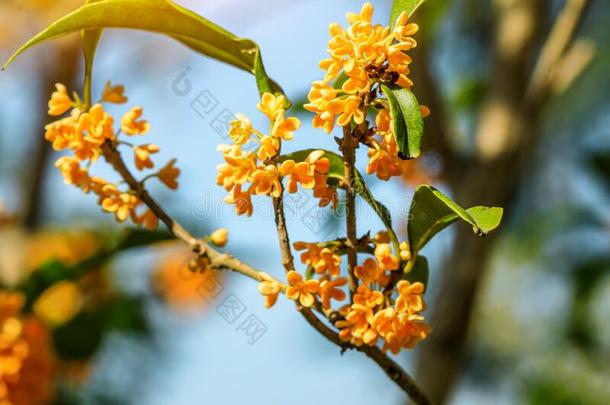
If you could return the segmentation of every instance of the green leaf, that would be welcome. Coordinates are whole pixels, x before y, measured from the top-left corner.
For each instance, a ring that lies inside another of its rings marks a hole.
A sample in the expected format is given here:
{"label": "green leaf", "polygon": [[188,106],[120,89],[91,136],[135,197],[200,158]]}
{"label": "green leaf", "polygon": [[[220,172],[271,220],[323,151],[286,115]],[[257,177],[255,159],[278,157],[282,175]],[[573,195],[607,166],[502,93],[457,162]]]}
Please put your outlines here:
{"label": "green leaf", "polygon": [[429,267],[427,258],[423,256],[417,256],[415,264],[411,270],[403,275],[403,279],[404,279],[412,283],[421,282],[424,286],[424,291],[428,290],[427,289],[429,277]]}
{"label": "green leaf", "polygon": [[[107,28],[123,28],[147,31],[166,35],[194,50],[205,55],[268,79],[261,64],[255,63],[260,51],[258,45],[251,40],[238,37],[199,15],[168,0],[107,0],[92,2],[84,5],[53,23],[26,43],[13,54],[4,66],[5,68],[19,55],[28,49],[45,41],[59,38],[74,32]],[[276,92],[282,92],[278,85],[270,80],[269,86]]]}
{"label": "green leaf", "polygon": [[55,352],[63,359],[84,360],[90,358],[98,348],[102,340],[103,331],[102,330],[103,323],[99,314],[93,313],[81,313],[66,324],[61,326],[53,331],[53,339]]}
{"label": "green leaf", "polygon": [[418,101],[412,92],[406,89],[382,85],[382,89],[389,101],[392,126],[393,131],[399,151],[399,157],[406,159],[411,159],[419,157],[421,153],[421,148],[424,126]]}
{"label": "green leaf", "polygon": [[499,226],[503,212],[503,208],[478,206],[465,210],[449,198],[433,187],[428,185],[422,185],[417,188],[409,211],[408,232],[409,241],[413,256],[417,254],[434,235],[457,220],[461,219],[472,225],[474,233],[483,237]]}
{"label": "green leaf", "polygon": [[[82,46],[85,60],[84,89],[84,100],[86,105],[89,106],[92,104],[92,100],[91,91],[92,83],[93,65],[95,57],[95,53],[103,32],[100,28],[93,30],[87,30],[81,31]],[[87,0],[86,4],[97,2],[101,0]]]}
{"label": "green leaf", "polygon": [[403,11],[406,11],[409,17],[426,1],[424,0],[395,0],[392,7],[391,11],[390,20],[390,27],[393,29],[397,19]]}
{"label": "green leaf", "polygon": [[[373,209],[379,217],[385,226],[392,241],[397,245],[399,240],[392,228],[392,222],[389,210],[381,203],[375,199],[360,173],[356,170],[355,187],[357,192]],[[325,151],[324,157],[328,158],[330,162],[330,168],[327,176],[331,185],[340,185],[344,180],[344,162],[342,157],[335,153],[330,151]],[[280,156],[280,162],[291,159],[297,162],[305,161],[311,152],[321,149],[307,149]]]}
{"label": "green leaf", "polygon": [[341,90],[343,85],[349,78],[345,72],[346,71],[341,71],[341,72],[335,80],[333,84],[333,88],[339,90]]}

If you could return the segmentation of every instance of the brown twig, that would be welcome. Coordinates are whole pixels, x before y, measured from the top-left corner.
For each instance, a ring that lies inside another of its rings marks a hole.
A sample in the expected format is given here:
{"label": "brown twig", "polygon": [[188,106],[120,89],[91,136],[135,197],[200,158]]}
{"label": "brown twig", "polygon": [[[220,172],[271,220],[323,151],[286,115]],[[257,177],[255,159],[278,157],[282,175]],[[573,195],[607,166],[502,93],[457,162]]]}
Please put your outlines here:
{"label": "brown twig", "polygon": [[355,273],[355,269],[357,265],[357,248],[358,242],[356,224],[356,201],[355,178],[355,151],[357,144],[357,140],[353,135],[348,125],[343,128],[343,140],[341,148],[344,160],[344,172],[346,196],[346,225],[348,269],[350,295],[352,298],[356,291],[358,283]]}

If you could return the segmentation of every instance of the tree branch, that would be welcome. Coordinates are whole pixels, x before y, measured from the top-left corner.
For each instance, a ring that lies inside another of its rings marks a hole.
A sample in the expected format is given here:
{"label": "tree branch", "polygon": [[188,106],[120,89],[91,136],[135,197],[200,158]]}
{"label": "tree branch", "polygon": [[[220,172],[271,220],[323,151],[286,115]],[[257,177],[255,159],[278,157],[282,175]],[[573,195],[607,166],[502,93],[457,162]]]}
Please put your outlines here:
{"label": "tree branch", "polygon": [[354,272],[357,265],[357,250],[358,242],[356,224],[356,201],[355,178],[355,150],[357,146],[357,141],[348,125],[343,128],[343,140],[341,148],[344,160],[344,171],[346,198],[346,231],[347,241],[346,239],[347,251],[350,298],[356,293],[358,282]]}

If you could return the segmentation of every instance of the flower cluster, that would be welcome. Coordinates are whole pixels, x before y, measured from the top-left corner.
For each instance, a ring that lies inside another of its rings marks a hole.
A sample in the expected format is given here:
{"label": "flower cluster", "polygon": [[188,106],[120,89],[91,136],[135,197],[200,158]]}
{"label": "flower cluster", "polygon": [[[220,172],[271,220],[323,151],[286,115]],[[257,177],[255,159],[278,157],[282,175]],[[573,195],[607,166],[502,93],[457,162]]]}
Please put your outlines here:
{"label": "flower cluster", "polygon": [[51,350],[51,344],[48,330],[36,319],[32,317],[23,317],[20,313],[24,304],[24,296],[18,293],[0,292],[0,403],[10,405],[48,403],[51,399],[53,390],[52,383],[54,371],[54,362]]}
{"label": "flower cluster", "polygon": [[[139,213],[139,208],[144,203],[131,191],[122,191],[117,184],[111,183],[100,177],[90,175],[89,168],[103,153],[104,144],[114,148],[119,145],[127,145],[133,150],[135,168],[140,171],[155,168],[151,156],[159,152],[159,146],[152,144],[135,145],[118,139],[121,133],[130,137],[144,135],[149,131],[149,123],[142,119],[143,111],[142,107],[133,107],[121,117],[119,130],[114,130],[115,120],[104,108],[102,103],[114,103],[119,104],[127,102],[123,86],[113,86],[107,81],[100,101],[89,108],[81,102],[80,97],[75,92],[72,98],[63,84],[57,84],[48,104],[48,113],[53,116],[61,116],[69,112],[69,116],[50,123],[45,128],[45,137],[57,151],[70,150],[72,154],[58,159],[55,164],[62,174],[66,183],[76,186],[86,193],[93,193],[98,196],[99,203],[105,211],[115,214],[117,220],[123,222],[130,217],[135,224],[139,224],[151,229],[156,229],[158,219],[150,209]],[[147,178],[156,177],[169,188],[177,189],[177,181],[180,171],[175,166],[175,158],[157,172]]]}
{"label": "flower cluster", "polygon": [[238,215],[244,214],[249,216],[253,214],[252,195],[266,195],[278,198],[283,190],[282,179],[287,178],[286,190],[290,193],[296,193],[298,184],[307,189],[312,189],[315,197],[320,198],[320,205],[337,204],[336,190],[327,185],[327,176],[330,166],[329,160],[323,157],[324,151],[313,151],[302,163],[289,159],[282,160],[279,156],[282,142],[293,139],[294,133],[300,126],[300,121],[294,117],[286,117],[285,105],[287,101],[283,95],[276,96],[270,93],[265,93],[257,107],[268,119],[271,125],[267,135],[253,128],[251,121],[242,114],[237,114],[229,129],[229,134],[233,145],[220,145],[218,150],[223,153],[225,163],[218,166],[217,184],[223,186],[230,194],[224,199],[228,203],[234,205]]}
{"label": "flower cluster", "polygon": [[[347,13],[347,19],[350,25],[346,31],[338,24],[330,24],[331,39],[328,44],[328,50],[330,57],[321,61],[319,66],[327,72],[323,80],[314,82],[309,93],[309,103],[303,107],[314,113],[313,126],[324,129],[326,133],[330,133],[336,124],[342,127],[349,125],[352,120],[356,124],[361,124],[365,121],[369,106],[373,105],[379,109],[376,119],[377,129],[366,135],[363,141],[369,148],[369,162],[367,174],[376,174],[382,181],[402,174],[402,166],[394,136],[390,124],[390,115],[387,100],[380,98],[380,84],[386,84],[410,89],[414,83],[408,78],[409,66],[413,60],[405,53],[415,47],[417,42],[411,37],[418,31],[418,25],[407,22],[407,15],[404,11],[397,19],[393,29],[372,22],[373,6],[369,3],[365,3],[359,14]],[[430,112],[422,105],[421,110],[423,116],[427,116]]]}
{"label": "flower cluster", "polygon": [[[426,308],[423,298],[424,286],[421,282],[397,281],[396,286],[392,284],[393,275],[397,275],[403,263],[410,259],[409,246],[403,242],[400,246],[400,258],[393,254],[387,233],[379,232],[373,241],[365,240],[363,247],[372,254],[353,270],[358,282],[358,286],[351,303],[334,309],[331,301],[341,302],[346,299],[347,278],[340,276],[342,246],[337,243],[312,243],[298,242],[294,243],[295,249],[301,251],[301,261],[308,269],[306,278],[296,271],[287,272],[286,298],[296,301],[303,307],[321,306],[324,311],[333,311],[341,314],[341,319],[335,323],[341,339],[357,346],[365,345],[376,345],[381,339],[384,349],[397,353],[403,348],[413,348],[418,341],[425,338],[431,330],[420,314]],[[258,289],[266,298],[265,307],[271,307],[276,301],[282,286],[266,274]]]}

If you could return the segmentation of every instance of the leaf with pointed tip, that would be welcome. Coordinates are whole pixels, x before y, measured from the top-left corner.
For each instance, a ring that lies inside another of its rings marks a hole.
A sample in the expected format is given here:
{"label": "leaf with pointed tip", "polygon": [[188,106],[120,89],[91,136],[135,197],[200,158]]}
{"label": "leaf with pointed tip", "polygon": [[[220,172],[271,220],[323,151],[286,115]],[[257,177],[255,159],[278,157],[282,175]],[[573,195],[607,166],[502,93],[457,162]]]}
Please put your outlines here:
{"label": "leaf with pointed tip", "polygon": [[409,211],[408,230],[409,241],[413,256],[417,254],[433,236],[460,218],[470,224],[477,235],[484,236],[499,226],[503,212],[502,208],[477,206],[465,210],[456,203],[432,186],[422,185],[417,188]]}
{"label": "leaf with pointed tip", "polygon": [[[166,35],[200,53],[262,77],[268,77],[261,69],[262,64],[256,63],[259,46],[251,40],[238,37],[219,26],[189,10],[169,0],[108,0],[91,2],[82,6],[53,23],[27,42],[12,55],[4,66],[5,69],[15,58],[28,49],[45,41],[59,38],[74,32],[108,28],[122,28],[148,31]],[[269,86],[275,92],[282,92],[277,84],[269,79]]]}
{"label": "leaf with pointed tip", "polygon": [[402,12],[405,11],[409,17],[426,1],[424,0],[395,0],[392,7],[391,11],[390,20],[390,28],[394,28],[396,21]]}
{"label": "leaf with pointed tip", "polygon": [[[389,210],[381,203],[375,199],[360,173],[356,170],[355,187],[356,191],[373,209],[379,217],[385,226],[392,241],[397,244],[398,240],[396,235],[392,228],[392,222]],[[333,152],[325,150],[324,157],[329,159],[330,164],[330,168],[327,176],[331,185],[338,185],[344,182],[344,162],[342,157]],[[284,155],[280,157],[280,162],[291,160],[298,162],[306,160],[310,153],[321,149],[306,149]]]}
{"label": "leaf with pointed tip", "polygon": [[419,104],[414,94],[407,89],[382,85],[382,89],[389,102],[391,119],[393,133],[399,150],[399,156],[403,159],[411,159],[419,157],[421,153],[421,146],[424,126]]}

